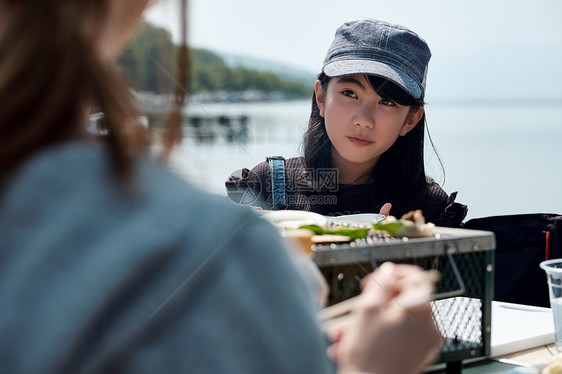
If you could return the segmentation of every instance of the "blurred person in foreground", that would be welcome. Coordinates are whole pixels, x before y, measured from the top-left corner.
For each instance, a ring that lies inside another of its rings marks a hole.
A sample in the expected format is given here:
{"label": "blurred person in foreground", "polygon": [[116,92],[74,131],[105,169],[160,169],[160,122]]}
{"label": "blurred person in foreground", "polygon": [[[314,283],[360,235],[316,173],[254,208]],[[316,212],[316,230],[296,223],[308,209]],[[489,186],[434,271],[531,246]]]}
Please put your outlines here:
{"label": "blurred person in foreground", "polygon": [[[248,209],[244,209],[197,191],[144,154],[142,137],[136,135],[136,112],[128,89],[113,70],[113,61],[138,24],[148,0],[29,0],[24,2],[0,0],[0,265],[0,369],[5,373],[326,373],[333,370],[311,295],[275,229]],[[337,372],[415,373],[435,349],[440,340],[427,304],[405,311],[393,299],[404,293],[397,280],[422,271],[410,266],[384,265],[365,281],[365,290],[345,326],[331,332],[333,342],[328,351],[338,364]],[[107,136],[93,137],[85,130],[92,107],[104,113]]]}

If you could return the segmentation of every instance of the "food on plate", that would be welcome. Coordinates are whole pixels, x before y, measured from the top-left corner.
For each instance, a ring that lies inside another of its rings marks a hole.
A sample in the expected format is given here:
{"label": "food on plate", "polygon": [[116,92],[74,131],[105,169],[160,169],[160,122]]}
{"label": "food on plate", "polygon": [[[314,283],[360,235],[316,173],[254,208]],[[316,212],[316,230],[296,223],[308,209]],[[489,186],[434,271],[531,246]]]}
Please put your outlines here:
{"label": "food on plate", "polygon": [[[328,237],[326,242],[329,242],[329,237],[334,237],[334,239],[337,237],[344,237],[348,238],[348,241],[363,238],[367,236],[370,230],[369,228],[351,228],[347,227],[329,228],[323,228],[317,225],[304,225],[299,227],[301,229],[306,229],[312,231],[317,236],[324,236]],[[341,238],[337,238],[339,240],[332,240],[335,241],[341,241]]]}
{"label": "food on plate", "polygon": [[351,237],[343,235],[321,234],[323,235],[313,235],[311,239],[312,243],[315,244],[321,244],[340,243],[344,243],[349,242],[353,240]]}
{"label": "food on plate", "polygon": [[402,219],[397,219],[393,216],[389,216],[379,223],[373,225],[373,229],[384,231],[394,237],[406,237],[410,238],[425,237],[432,235],[435,227],[434,223],[426,223],[421,211],[422,210],[416,210],[407,213],[400,218]]}
{"label": "food on plate", "polygon": [[282,230],[281,235],[289,241],[293,243],[295,248],[299,249],[303,253],[308,254],[312,253],[312,247],[314,234],[312,231],[303,229],[295,229],[291,230]]}
{"label": "food on plate", "polygon": [[313,212],[288,210],[276,211],[267,212],[261,216],[273,223],[277,227],[283,231],[291,230],[307,230],[312,231],[313,235],[312,241],[316,244],[339,242],[344,242],[366,237],[370,231],[370,227],[346,227],[338,226],[328,227],[328,217]]}
{"label": "food on plate", "polygon": [[285,210],[281,211],[270,211],[261,215],[282,231],[293,230],[310,230],[313,234],[312,243],[317,244],[352,241],[359,239],[366,238],[373,229],[394,237],[404,237],[411,238],[426,237],[432,235],[435,227],[434,223],[426,223],[421,210],[412,211],[404,215],[399,220],[392,216],[388,216],[379,222],[381,215],[377,215],[378,219],[373,219],[372,224],[367,226],[347,223],[345,219],[339,220],[336,219],[332,220],[328,217],[313,212],[290,210]]}

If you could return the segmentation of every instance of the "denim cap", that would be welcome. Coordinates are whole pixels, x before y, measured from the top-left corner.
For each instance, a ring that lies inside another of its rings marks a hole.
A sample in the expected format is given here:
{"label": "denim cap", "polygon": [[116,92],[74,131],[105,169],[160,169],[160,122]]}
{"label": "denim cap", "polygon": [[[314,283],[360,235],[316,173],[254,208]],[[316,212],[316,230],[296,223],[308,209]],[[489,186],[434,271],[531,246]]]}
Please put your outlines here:
{"label": "denim cap", "polygon": [[325,58],[322,71],[330,77],[359,74],[366,74],[386,78],[401,87],[416,99],[423,98],[425,90],[427,69],[431,54],[430,50],[426,42],[413,32],[404,27],[376,20],[368,19],[367,20],[353,21],[343,24],[336,32],[334,40]]}

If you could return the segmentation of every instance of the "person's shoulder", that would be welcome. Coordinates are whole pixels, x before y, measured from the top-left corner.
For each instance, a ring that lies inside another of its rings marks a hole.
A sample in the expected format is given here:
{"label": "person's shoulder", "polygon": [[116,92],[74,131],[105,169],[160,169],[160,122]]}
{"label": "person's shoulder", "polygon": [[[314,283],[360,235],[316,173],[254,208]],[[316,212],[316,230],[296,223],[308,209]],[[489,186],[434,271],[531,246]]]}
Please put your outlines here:
{"label": "person's shoulder", "polygon": [[210,194],[204,191],[199,187],[189,182],[183,177],[177,174],[166,166],[160,164],[154,160],[147,158],[138,159],[139,167],[138,184],[139,192],[149,202],[160,205],[162,209],[173,209],[174,211],[183,210],[182,214],[209,212],[208,214],[215,214],[222,211],[226,214],[240,214],[244,211],[237,208],[234,204],[230,204],[224,197]]}
{"label": "person's shoulder", "polygon": [[269,165],[267,161],[262,161],[256,165],[251,169],[251,173],[261,178],[262,177],[269,175],[269,169],[270,169]]}
{"label": "person's shoulder", "polygon": [[460,227],[467,214],[468,210],[467,205],[456,202],[458,191],[453,192],[449,195],[445,191],[434,179],[428,177],[427,179],[428,187],[424,205],[430,221],[439,226],[456,227]]}
{"label": "person's shoulder", "polygon": [[[224,196],[213,195],[203,191],[166,168],[151,160],[141,160],[139,188],[143,189],[135,212],[131,219],[143,220],[148,230],[153,232],[152,236],[161,235],[161,242],[173,243],[174,252],[178,259],[186,256],[194,263],[203,263],[210,253],[221,251],[221,259],[228,255],[229,249],[235,249],[239,256],[248,256],[247,252],[256,245],[256,237],[274,235],[273,227],[267,228],[257,214],[248,205],[234,204]],[[185,248],[189,248],[189,254],[182,254]],[[240,248],[243,242],[246,248]]]}
{"label": "person's shoulder", "polygon": [[[294,157],[292,158],[285,158],[285,169],[297,169],[302,170],[304,167],[304,157]],[[270,165],[266,158],[266,160],[259,163],[253,167],[251,171],[259,175],[263,173],[269,173]]]}
{"label": "person's shoulder", "polygon": [[445,203],[447,201],[448,197],[447,193],[445,191],[441,186],[440,184],[436,182],[433,178],[429,177],[426,177],[427,185],[428,189],[427,190],[427,198],[433,201],[437,202],[441,202]]}
{"label": "person's shoulder", "polygon": [[[101,226],[105,216],[121,217],[122,225],[127,227],[126,221],[135,222],[145,227],[146,232],[157,231],[156,227],[165,227],[169,235],[180,235],[187,230],[210,221],[216,222],[227,216],[232,217],[245,214],[244,209],[240,209],[228,203],[225,197],[208,194],[173,171],[167,166],[147,155],[138,156],[134,159],[133,172],[130,180],[119,181],[112,172],[109,150],[104,144],[88,141],[79,141],[51,148],[37,155],[24,167],[16,181],[19,195],[27,191],[43,202],[41,208],[71,215],[77,208],[71,207],[81,207],[90,213],[74,219],[89,221],[92,227]],[[59,204],[64,200],[68,204]]]}
{"label": "person's shoulder", "polygon": [[286,165],[288,166],[295,167],[299,167],[304,168],[305,164],[304,159],[303,157],[292,157],[294,158],[290,158],[286,159]]}

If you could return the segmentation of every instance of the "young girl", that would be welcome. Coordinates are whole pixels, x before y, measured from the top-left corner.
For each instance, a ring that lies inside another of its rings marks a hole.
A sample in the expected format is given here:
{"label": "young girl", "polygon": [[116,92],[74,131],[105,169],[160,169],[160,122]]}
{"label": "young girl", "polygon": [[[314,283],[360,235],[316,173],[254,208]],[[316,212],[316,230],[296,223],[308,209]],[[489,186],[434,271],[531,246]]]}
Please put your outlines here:
{"label": "young girl", "polygon": [[379,212],[393,215],[399,217],[411,210],[421,209],[427,221],[443,226],[459,226],[466,215],[467,207],[454,202],[457,193],[447,196],[440,186],[425,174],[423,153],[425,124],[424,99],[427,68],[431,53],[425,41],[407,28],[375,20],[363,20],[346,23],[339,28],[325,59],[322,72],[315,83],[308,129],[304,137],[304,157],[291,159],[273,158],[256,166],[243,181],[238,181],[235,187],[241,187],[240,183],[248,182],[254,194],[260,198],[258,205],[266,209],[291,209],[312,211],[326,215],[338,215]]}
{"label": "young girl", "polygon": [[[0,321],[0,366],[5,373],[330,373],[323,336],[318,325],[313,299],[275,229],[251,212],[202,193],[142,153],[142,141],[134,147],[135,111],[130,92],[116,73],[113,61],[137,25],[148,0],[0,0]],[[406,311],[390,297],[410,296],[414,290],[396,281],[412,275],[415,280],[421,268],[383,265],[366,282],[366,287],[348,325],[333,337],[332,356],[337,358],[339,372],[416,373],[440,342],[428,304]],[[90,108],[103,111],[108,134],[95,138],[86,132]]]}

